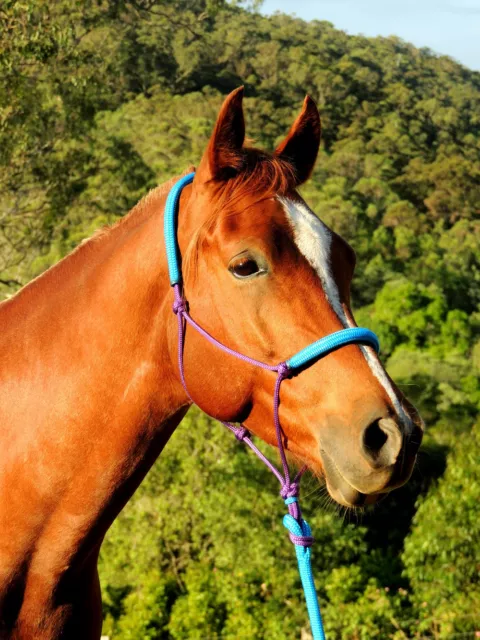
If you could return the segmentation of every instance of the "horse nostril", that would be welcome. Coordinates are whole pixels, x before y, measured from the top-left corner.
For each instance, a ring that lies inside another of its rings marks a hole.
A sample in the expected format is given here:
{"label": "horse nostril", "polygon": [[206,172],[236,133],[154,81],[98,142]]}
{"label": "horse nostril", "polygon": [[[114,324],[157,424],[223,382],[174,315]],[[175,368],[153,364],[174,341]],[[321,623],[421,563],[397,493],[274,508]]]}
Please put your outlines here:
{"label": "horse nostril", "polygon": [[364,456],[371,465],[376,468],[385,467],[394,464],[401,449],[402,445],[402,435],[398,426],[395,421],[390,418],[382,418],[371,423],[364,431],[362,435],[362,452]]}
{"label": "horse nostril", "polygon": [[367,450],[375,453],[381,450],[388,438],[388,434],[381,428],[379,424],[380,420],[376,420],[370,425],[365,429],[363,436],[363,443]]}

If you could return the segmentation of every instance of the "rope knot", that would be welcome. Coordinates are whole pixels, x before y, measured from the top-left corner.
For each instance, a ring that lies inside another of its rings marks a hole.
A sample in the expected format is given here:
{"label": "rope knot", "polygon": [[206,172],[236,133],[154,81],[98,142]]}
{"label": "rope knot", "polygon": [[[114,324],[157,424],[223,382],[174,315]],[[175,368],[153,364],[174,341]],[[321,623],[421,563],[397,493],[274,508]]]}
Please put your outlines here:
{"label": "rope knot", "polygon": [[309,536],[303,535],[299,536],[289,532],[289,537],[291,541],[294,545],[305,547],[310,547],[313,545],[314,541],[315,540],[313,536]]}
{"label": "rope knot", "polygon": [[287,362],[282,362],[277,366],[277,370],[278,376],[282,380],[288,377],[290,373],[290,369],[286,363]]}
{"label": "rope knot", "polygon": [[291,484],[287,485],[288,484],[283,485],[280,492],[280,496],[285,500],[289,498],[297,497],[299,492],[299,486],[297,482],[292,482]]}
{"label": "rope knot", "polygon": [[240,442],[242,442],[246,437],[250,436],[250,433],[246,427],[242,426],[237,428],[234,432],[235,438]]}
{"label": "rope knot", "polygon": [[301,518],[297,521],[292,515],[288,514],[283,517],[283,523],[288,531],[290,539],[294,545],[302,547],[311,547],[314,541],[313,537],[311,534],[311,530],[307,522]]}
{"label": "rope knot", "polygon": [[173,305],[173,311],[176,315],[180,314],[182,316],[185,311],[186,313],[186,301],[182,299],[175,299]]}

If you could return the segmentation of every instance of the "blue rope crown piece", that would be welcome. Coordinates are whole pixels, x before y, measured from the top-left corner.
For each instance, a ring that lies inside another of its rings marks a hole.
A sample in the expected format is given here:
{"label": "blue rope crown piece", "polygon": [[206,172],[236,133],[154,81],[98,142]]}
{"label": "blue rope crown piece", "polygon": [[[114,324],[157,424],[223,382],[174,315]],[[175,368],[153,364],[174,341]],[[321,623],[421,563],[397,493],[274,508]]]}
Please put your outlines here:
{"label": "blue rope crown piece", "polygon": [[178,247],[176,235],[176,222],[179,198],[182,191],[185,186],[193,182],[195,174],[191,173],[182,178],[173,186],[168,195],[166,202],[164,214],[164,234],[170,282],[172,286],[181,282],[181,273],[180,269]]}

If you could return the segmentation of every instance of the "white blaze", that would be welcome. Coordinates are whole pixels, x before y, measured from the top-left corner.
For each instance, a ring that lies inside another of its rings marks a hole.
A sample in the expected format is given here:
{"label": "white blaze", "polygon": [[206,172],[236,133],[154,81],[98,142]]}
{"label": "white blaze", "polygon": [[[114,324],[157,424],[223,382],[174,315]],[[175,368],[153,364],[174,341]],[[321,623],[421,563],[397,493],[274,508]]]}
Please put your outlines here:
{"label": "white blaze", "polygon": [[[303,203],[280,197],[278,199],[282,205],[293,229],[295,242],[299,250],[317,273],[322,284],[327,299],[344,328],[355,326],[352,320],[345,310],[341,302],[337,285],[333,277],[331,266],[331,255],[332,233],[326,225]],[[359,345],[362,352],[373,374],[385,390],[397,413],[405,425],[410,424],[410,420],[404,410],[374,350],[370,347]]]}

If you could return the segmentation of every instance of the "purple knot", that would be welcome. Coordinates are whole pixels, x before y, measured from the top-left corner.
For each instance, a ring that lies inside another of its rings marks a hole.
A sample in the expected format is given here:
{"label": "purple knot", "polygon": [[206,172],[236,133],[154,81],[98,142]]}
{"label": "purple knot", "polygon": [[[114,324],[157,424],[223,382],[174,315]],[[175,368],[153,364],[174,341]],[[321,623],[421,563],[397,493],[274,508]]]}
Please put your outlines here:
{"label": "purple knot", "polygon": [[289,537],[293,544],[304,547],[311,547],[314,541],[314,537],[312,536],[298,536],[294,534],[289,532]]}
{"label": "purple knot", "polygon": [[297,482],[293,482],[289,485],[286,484],[282,486],[280,493],[280,495],[284,500],[290,498],[297,497],[299,492],[299,486]]}
{"label": "purple knot", "polygon": [[186,313],[186,302],[182,299],[175,299],[173,305],[173,311],[176,315],[180,314],[182,316],[185,311]]}
{"label": "purple knot", "polygon": [[290,375],[290,369],[286,363],[287,362],[282,362],[277,366],[277,370],[278,376],[282,380],[286,378]]}
{"label": "purple knot", "polygon": [[234,431],[234,434],[236,438],[239,442],[242,442],[246,437],[250,436],[250,431],[249,433],[248,429],[243,426],[241,426]]}

